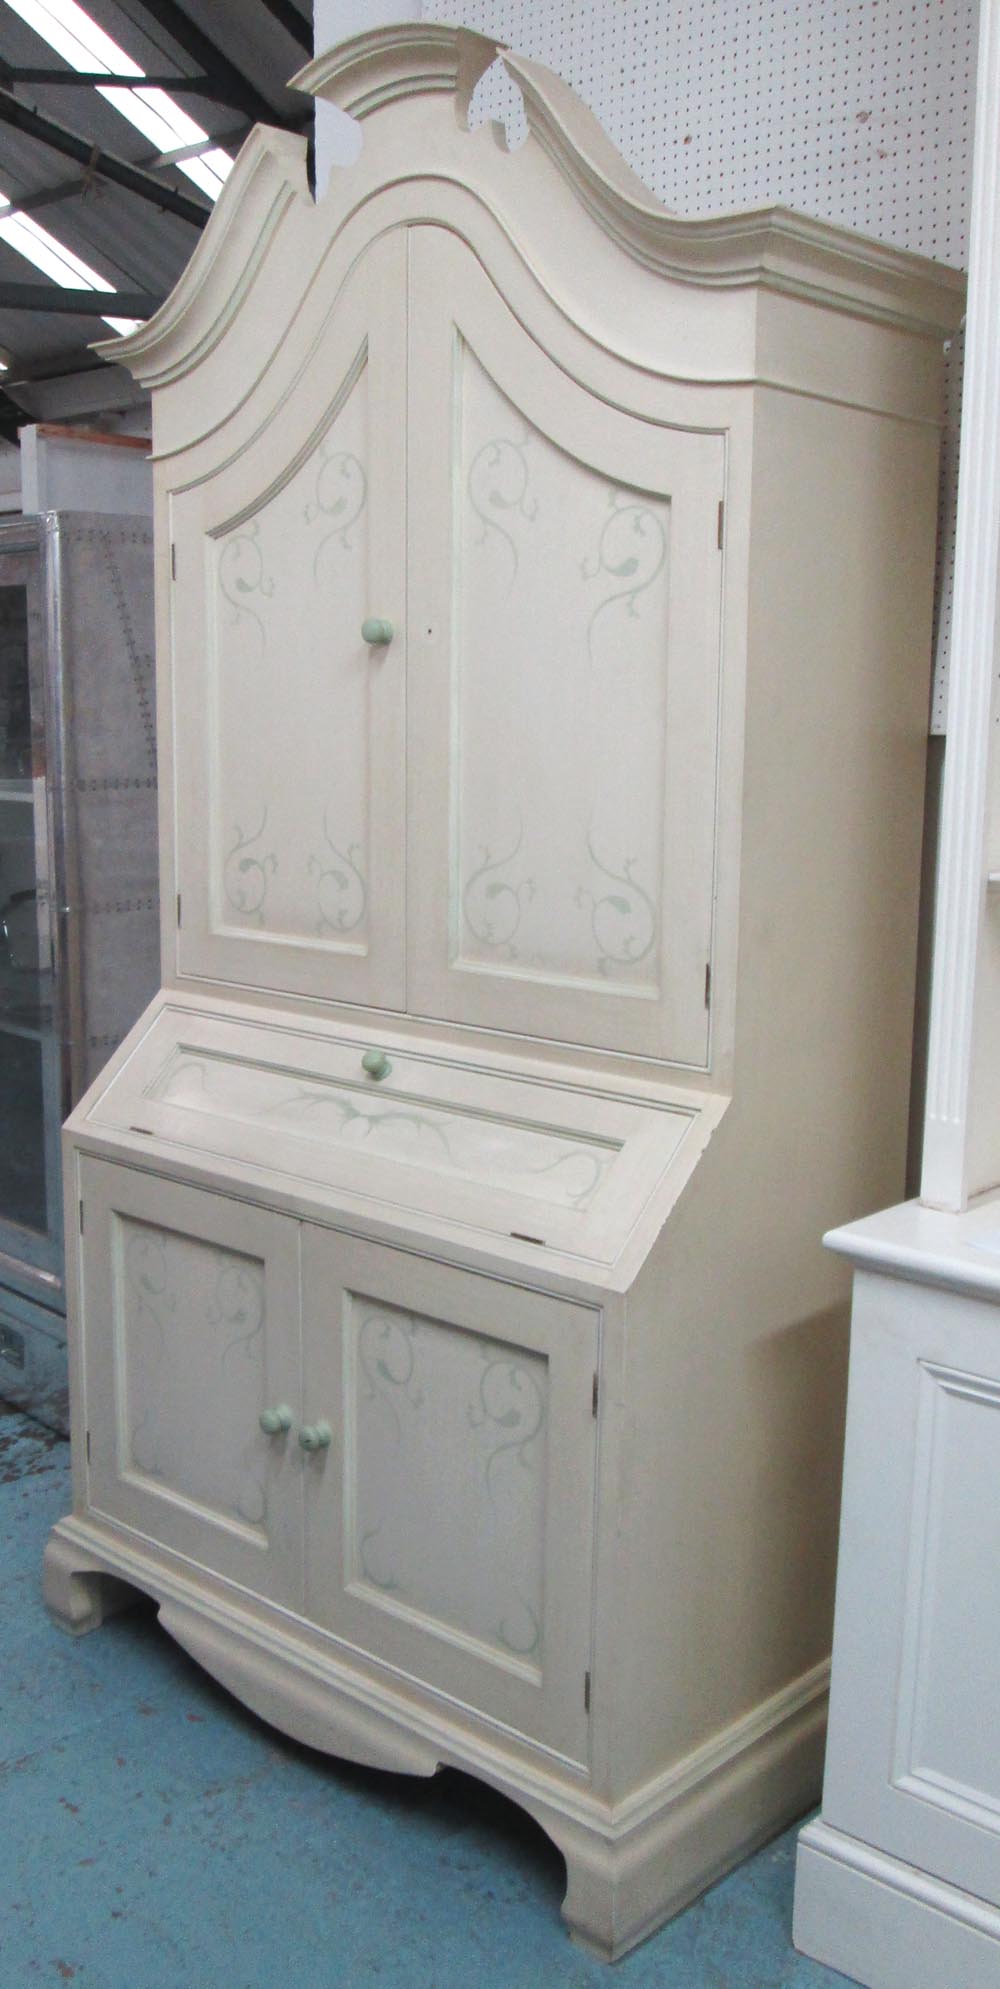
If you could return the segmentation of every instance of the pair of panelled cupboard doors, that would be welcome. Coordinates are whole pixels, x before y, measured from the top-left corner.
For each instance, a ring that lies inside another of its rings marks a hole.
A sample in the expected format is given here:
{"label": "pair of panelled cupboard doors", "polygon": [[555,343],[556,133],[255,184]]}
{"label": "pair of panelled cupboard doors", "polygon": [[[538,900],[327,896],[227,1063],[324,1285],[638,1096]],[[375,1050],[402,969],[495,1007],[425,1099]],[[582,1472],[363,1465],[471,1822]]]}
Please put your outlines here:
{"label": "pair of panelled cupboard doors", "polygon": [[724,439],[644,415],[642,372],[624,368],[632,404],[594,396],[587,338],[565,321],[558,355],[532,329],[537,285],[519,264],[503,297],[476,253],[446,226],[397,225],[367,241],[348,270],[310,352],[243,447],[234,450],[228,423],[198,449],[196,475],[171,493],[178,963],[181,975],[312,999],[328,999],[703,1067],[707,1061],[719,705]]}

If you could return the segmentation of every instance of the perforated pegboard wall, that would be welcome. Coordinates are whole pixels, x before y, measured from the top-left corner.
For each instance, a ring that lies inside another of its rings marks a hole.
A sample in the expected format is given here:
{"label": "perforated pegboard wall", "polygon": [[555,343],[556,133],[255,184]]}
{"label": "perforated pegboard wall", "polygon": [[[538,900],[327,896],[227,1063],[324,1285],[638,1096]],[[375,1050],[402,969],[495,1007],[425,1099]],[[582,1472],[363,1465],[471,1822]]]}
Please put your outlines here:
{"label": "perforated pegboard wall", "polygon": [[[472,27],[551,66],[587,101],[631,165],[667,205],[684,214],[711,214],[778,202],[955,264],[965,264],[978,13],[977,0],[424,0],[423,17]],[[945,439],[946,464],[933,719],[935,730],[943,727],[950,596],[958,426]],[[491,71],[478,89],[472,115],[504,118],[515,141],[521,101],[498,71]],[[958,424],[957,396],[951,393],[951,419]]]}

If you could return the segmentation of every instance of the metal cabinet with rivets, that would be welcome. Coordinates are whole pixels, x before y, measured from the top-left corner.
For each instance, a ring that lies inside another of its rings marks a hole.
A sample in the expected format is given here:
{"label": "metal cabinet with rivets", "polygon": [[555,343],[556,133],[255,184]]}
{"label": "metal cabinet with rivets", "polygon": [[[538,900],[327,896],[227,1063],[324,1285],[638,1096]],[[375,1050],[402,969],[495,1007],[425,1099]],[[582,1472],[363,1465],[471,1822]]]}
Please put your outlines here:
{"label": "metal cabinet with rivets", "polygon": [[158,987],[157,782],[153,670],[153,533],[147,517],[60,509],[0,522],[0,1396],[63,1434],[69,1429],[60,1129],[66,1111],[81,1097]]}
{"label": "metal cabinet with rivets", "polygon": [[829,1641],[846,1313],[845,1276],[819,1246],[821,1230],[898,1191],[906,1139],[943,335],[961,312],[961,280],[943,268],[780,210],[701,223],[672,218],[628,171],[582,104],[548,71],[508,55],[531,129],[516,152],[466,114],[494,45],[451,29],[409,24],[360,37],[311,64],[299,82],[360,123],[361,152],[315,203],[299,139],[262,129],[248,141],[186,274],[156,319],[113,349],[152,390],[158,501],[164,987],[68,1124],[77,1503],[47,1548],[47,1599],[61,1622],[86,1630],[137,1588],[156,1596],[166,1629],[250,1706],[311,1746],[414,1774],[458,1764],[526,1805],[566,1854],[570,1929],[605,1956],[620,1954],[811,1799],[818,1787]]}

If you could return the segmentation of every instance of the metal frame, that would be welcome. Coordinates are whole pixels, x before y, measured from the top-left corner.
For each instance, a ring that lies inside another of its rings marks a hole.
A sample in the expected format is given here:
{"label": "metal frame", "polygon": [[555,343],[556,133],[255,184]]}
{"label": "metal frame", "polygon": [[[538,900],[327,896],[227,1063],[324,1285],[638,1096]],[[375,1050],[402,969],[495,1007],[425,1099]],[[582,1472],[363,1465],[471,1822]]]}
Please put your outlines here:
{"label": "metal frame", "polygon": [[8,91],[0,89],[0,121],[87,167],[90,175],[98,172],[105,178],[138,195],[163,210],[174,214],[199,229],[205,225],[211,209],[162,184],[147,173],[101,148],[54,120],[18,102]]}
{"label": "metal frame", "polygon": [[[184,74],[179,65],[137,77],[98,70],[80,71],[47,63],[17,65],[0,59],[0,121],[82,166],[82,174],[21,195],[10,202],[4,215],[29,214],[85,195],[103,179],[201,231],[212,209],[160,177],[197,152],[217,146],[240,146],[256,122],[298,132],[311,126],[312,107],[290,117],[275,108],[176,0],[141,0],[144,12],[174,43],[181,59],[192,59],[196,73]],[[176,153],[154,153],[135,162],[118,156],[14,95],[17,88],[134,89],[143,84],[227,106],[246,122],[208,136],[201,146],[180,147]],[[86,290],[66,291],[56,285],[8,283],[0,286],[0,309],[82,316],[109,316],[144,319],[154,314],[161,300],[143,291],[122,289],[103,294],[99,304]],[[312,51],[311,25],[290,0],[261,0],[262,5],[300,50]],[[21,413],[0,384],[0,437],[15,441]]]}
{"label": "metal frame", "polygon": [[43,959],[47,948],[50,962],[51,1023],[48,1035],[40,1035],[44,1105],[46,1228],[44,1236],[7,1220],[0,1222],[0,1281],[42,1304],[60,1311],[63,1304],[61,1174],[59,1162],[59,1127],[72,1102],[68,1049],[65,941],[64,921],[55,915],[55,908],[66,904],[64,766],[60,646],[53,625],[54,580],[46,553],[44,521],[28,518],[0,526],[0,575],[9,560],[14,567],[4,584],[32,584],[18,557],[35,570],[37,635],[29,635],[28,660],[33,760],[44,754],[37,778],[45,782],[45,808],[33,807],[36,881],[45,922],[39,936]]}
{"label": "metal frame", "polygon": [[153,315],[163,300],[152,297],[145,291],[103,291],[79,288],[55,288],[54,295],[50,285],[6,281],[0,278],[0,309],[11,310],[49,311],[58,314],[128,317],[145,319]]}
{"label": "metal frame", "polygon": [[[48,512],[0,525],[0,583],[29,587],[28,660],[34,807],[32,813],[40,959],[51,963],[41,982],[46,1021],[9,1010],[1,1026],[41,1042],[46,1226],[44,1232],[0,1216],[0,1394],[65,1427],[65,1359],[61,1122],[152,991],[159,976],[156,890],[155,767],[149,740],[152,687],[152,556],[150,519],[114,513]],[[78,729],[72,716],[78,696],[91,711],[90,726]],[[149,789],[147,802],[132,791]],[[15,1336],[5,1352],[4,1332]]]}
{"label": "metal frame", "polygon": [[254,86],[182,8],[173,0],[141,0],[143,10],[198,67],[210,84],[212,94],[242,111],[250,121],[288,127],[289,121],[276,112]]}

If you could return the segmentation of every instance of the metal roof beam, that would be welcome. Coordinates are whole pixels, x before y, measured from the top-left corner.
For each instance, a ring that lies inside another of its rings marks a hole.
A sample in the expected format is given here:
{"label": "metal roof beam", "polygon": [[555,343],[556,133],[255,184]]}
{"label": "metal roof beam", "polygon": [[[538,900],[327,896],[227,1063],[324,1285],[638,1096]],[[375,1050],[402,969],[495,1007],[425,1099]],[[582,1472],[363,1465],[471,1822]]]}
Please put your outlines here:
{"label": "metal roof beam", "polygon": [[265,8],[299,46],[310,55],[313,51],[313,39],[311,23],[304,19],[290,0],[262,0]]}
{"label": "metal roof beam", "polygon": [[153,171],[169,168],[187,159],[197,157],[216,149],[239,149],[253,127],[245,123],[240,126],[212,136],[196,143],[180,147],[174,150],[145,157],[137,163]]}
{"label": "metal roof beam", "polygon": [[215,89],[225,93],[225,101],[240,109],[251,121],[283,126],[288,122],[270,104],[174,0],[141,0],[142,8],[169,36],[212,82]]}
{"label": "metal roof beam", "polygon": [[0,67],[0,80],[5,88],[20,85],[86,87],[118,87],[131,89],[162,88],[178,93],[194,92],[211,98],[216,94],[210,79],[204,76],[183,76],[176,73],[131,75],[114,73],[102,70],[80,71],[73,69],[58,70],[46,67],[21,67],[2,63]]}
{"label": "metal roof beam", "polygon": [[111,316],[124,318],[147,319],[153,315],[163,300],[140,290],[99,291],[92,289],[62,287],[56,284],[10,282],[0,279],[0,310],[23,310],[103,317]]}
{"label": "metal roof beam", "polygon": [[[99,171],[86,173],[13,198],[8,206],[0,208],[0,219],[10,218],[20,213],[29,214],[48,206],[63,203],[74,198],[101,192],[101,177]],[[195,157],[215,148],[238,149],[253,128],[245,123],[192,145],[168,153],[152,155],[132,162],[136,170],[156,171],[169,168],[189,157]]]}
{"label": "metal roof beam", "polygon": [[11,199],[10,204],[0,209],[0,220],[5,220],[23,213],[29,214],[44,208],[93,191],[95,183],[93,176],[89,174],[68,179],[28,194]]}
{"label": "metal roof beam", "polygon": [[53,70],[46,68],[13,67],[0,62],[0,87],[12,89],[19,86],[82,86],[86,88],[126,88],[137,91],[149,88],[163,89],[176,95],[193,94],[232,110],[242,109],[235,93],[229,92],[216,80],[204,75],[189,76],[177,74],[146,74],[139,76],[98,71]]}
{"label": "metal roof beam", "polygon": [[210,210],[197,204],[186,196],[160,184],[148,174],[96,146],[55,121],[22,104],[7,92],[0,89],[0,121],[18,129],[64,155],[74,159],[88,170],[138,195],[163,211],[171,212],[199,229],[204,227]]}

